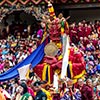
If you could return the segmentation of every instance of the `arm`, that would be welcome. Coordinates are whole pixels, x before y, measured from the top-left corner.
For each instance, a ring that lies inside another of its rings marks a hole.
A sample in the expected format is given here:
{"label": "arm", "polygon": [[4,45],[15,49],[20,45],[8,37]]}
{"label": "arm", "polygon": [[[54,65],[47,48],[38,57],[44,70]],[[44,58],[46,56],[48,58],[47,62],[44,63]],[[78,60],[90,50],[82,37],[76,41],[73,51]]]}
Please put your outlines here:
{"label": "arm", "polygon": [[21,96],[20,93],[16,95],[15,100],[20,100]]}
{"label": "arm", "polygon": [[33,100],[32,96],[31,96],[27,99],[29,100]]}

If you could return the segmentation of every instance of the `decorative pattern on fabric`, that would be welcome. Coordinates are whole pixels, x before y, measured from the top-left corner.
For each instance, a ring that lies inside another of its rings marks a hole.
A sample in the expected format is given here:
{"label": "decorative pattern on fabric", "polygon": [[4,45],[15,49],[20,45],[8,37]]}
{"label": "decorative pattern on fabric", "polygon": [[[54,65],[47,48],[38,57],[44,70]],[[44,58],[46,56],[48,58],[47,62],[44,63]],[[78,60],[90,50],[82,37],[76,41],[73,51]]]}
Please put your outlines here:
{"label": "decorative pattern on fabric", "polygon": [[50,65],[49,65],[45,63],[44,66],[42,74],[42,80],[46,80],[49,84],[50,82]]}
{"label": "decorative pattern on fabric", "polygon": [[45,2],[46,2],[47,4],[48,0],[0,0],[0,6],[7,3],[7,4],[12,5],[19,3],[22,3],[20,4],[25,5],[29,3],[30,2],[35,4],[36,5],[44,1]]}

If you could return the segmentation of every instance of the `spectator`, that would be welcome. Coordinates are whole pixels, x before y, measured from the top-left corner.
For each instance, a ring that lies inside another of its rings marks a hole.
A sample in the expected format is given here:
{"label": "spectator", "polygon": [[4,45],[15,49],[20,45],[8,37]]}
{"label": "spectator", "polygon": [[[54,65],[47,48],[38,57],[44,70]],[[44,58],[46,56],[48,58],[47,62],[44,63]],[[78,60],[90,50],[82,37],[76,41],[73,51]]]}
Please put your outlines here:
{"label": "spectator", "polygon": [[33,85],[35,92],[36,90],[36,95],[35,100],[47,100],[47,95],[43,92],[41,88],[41,84],[40,81],[36,81]]}
{"label": "spectator", "polygon": [[17,94],[16,99],[17,100],[33,100],[32,96],[28,93],[28,89],[26,84],[24,82],[20,84],[19,89],[19,94]]}

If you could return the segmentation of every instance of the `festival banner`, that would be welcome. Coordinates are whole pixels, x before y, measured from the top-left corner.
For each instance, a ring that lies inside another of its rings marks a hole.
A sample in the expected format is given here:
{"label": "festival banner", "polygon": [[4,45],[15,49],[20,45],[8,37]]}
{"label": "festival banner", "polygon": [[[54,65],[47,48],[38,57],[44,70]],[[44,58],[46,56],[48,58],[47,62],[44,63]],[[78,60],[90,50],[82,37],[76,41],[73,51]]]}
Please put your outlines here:
{"label": "festival banner", "polygon": [[68,64],[69,58],[69,49],[68,51],[69,47],[69,38],[67,37],[66,47],[65,48],[65,52],[63,56],[62,66],[61,75],[61,79],[62,79],[66,76]]}
{"label": "festival banner", "polygon": [[47,43],[49,42],[49,39],[48,36],[40,46],[38,46],[38,48],[31,53],[28,57],[13,67],[7,71],[1,74],[0,75],[0,81],[5,81],[15,78],[19,76],[18,69],[26,65],[31,64],[33,69],[35,66],[36,68],[36,65],[40,63],[40,62],[43,58],[45,54],[44,52],[44,48]]}
{"label": "festival banner", "polygon": [[29,65],[25,65],[20,68],[17,69],[19,74],[20,80],[26,80],[28,78],[26,77],[28,72],[29,72],[30,68],[30,66],[32,64],[27,64]]}

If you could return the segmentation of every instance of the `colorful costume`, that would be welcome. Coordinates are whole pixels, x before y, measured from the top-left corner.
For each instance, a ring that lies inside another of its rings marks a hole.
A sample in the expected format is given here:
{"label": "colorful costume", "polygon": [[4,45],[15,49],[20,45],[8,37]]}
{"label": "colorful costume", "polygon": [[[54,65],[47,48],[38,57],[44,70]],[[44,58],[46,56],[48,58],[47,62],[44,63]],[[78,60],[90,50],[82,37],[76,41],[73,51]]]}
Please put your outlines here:
{"label": "colorful costume", "polygon": [[[49,7],[50,17],[54,17],[52,18],[54,19],[50,20],[50,23],[48,23],[48,30],[47,30],[49,34],[50,40],[52,41],[52,45],[53,45],[50,49],[50,50],[47,50],[46,55],[40,64],[39,64],[34,68],[34,72],[43,80],[47,80],[50,84],[53,80],[53,76],[55,71],[60,75],[61,74],[62,62],[62,53],[60,55],[58,51],[62,52],[62,41],[61,40],[63,36],[65,33],[66,32],[68,32],[68,24],[64,18],[56,18],[55,15],[54,11],[53,13],[50,12],[50,8],[51,4],[49,2]],[[76,52],[74,47],[73,49],[72,47],[70,48],[69,49],[69,63],[68,68],[66,64],[67,71],[66,75],[70,78],[75,79],[77,79],[81,77],[85,74],[85,61],[84,61],[82,53],[80,51]],[[56,45],[57,47],[57,49],[54,48],[53,46]],[[56,51],[52,50],[52,49],[56,49],[54,50]],[[69,35],[68,34],[68,33],[65,34]],[[46,48],[48,49],[48,47]]]}

